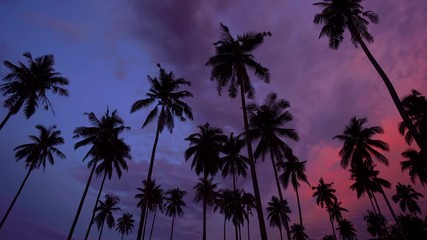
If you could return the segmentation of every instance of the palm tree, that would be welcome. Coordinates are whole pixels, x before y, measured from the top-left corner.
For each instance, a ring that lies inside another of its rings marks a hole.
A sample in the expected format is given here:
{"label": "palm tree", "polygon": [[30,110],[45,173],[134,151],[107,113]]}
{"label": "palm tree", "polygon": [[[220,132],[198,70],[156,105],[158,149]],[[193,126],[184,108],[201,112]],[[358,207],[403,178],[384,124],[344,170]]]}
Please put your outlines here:
{"label": "palm tree", "polygon": [[411,177],[411,181],[415,184],[415,180],[417,176],[422,186],[427,183],[427,163],[423,158],[422,154],[412,149],[408,149],[407,151],[403,152],[402,151],[402,156],[406,158],[405,160],[400,162],[402,172],[406,170],[409,170],[409,176]]}
{"label": "palm tree", "polygon": [[183,198],[186,193],[185,191],[178,189],[180,188],[174,188],[176,189],[168,190],[166,193],[167,197],[166,198],[166,205],[165,203],[166,214],[171,217],[172,217],[172,224],[171,231],[170,240],[172,240],[173,234],[174,221],[176,216],[181,217],[182,217],[184,213],[182,207],[185,206],[185,201],[184,203]]}
{"label": "palm tree", "polygon": [[[147,76],[150,83],[151,87],[146,95],[147,98],[138,100],[134,102],[131,108],[131,113],[147,107],[154,103],[155,107],[151,110],[142,126],[142,129],[157,118],[157,128],[151,155],[149,168],[147,178],[149,182],[152,177],[155,155],[160,133],[164,130],[165,126],[172,133],[175,124],[174,117],[178,118],[181,121],[186,121],[186,118],[193,120],[192,109],[182,100],[185,98],[194,96],[188,91],[180,91],[181,86],[189,86],[192,84],[183,78],[176,79],[172,71],[168,73],[159,63],[159,78]],[[137,239],[140,240],[142,236],[142,231],[146,210],[145,203],[141,209],[141,216],[138,231]]]}
{"label": "palm tree", "polygon": [[19,112],[22,106],[24,106],[24,113],[27,119],[31,117],[35,112],[37,107],[41,104],[46,110],[50,107],[54,113],[52,106],[49,99],[46,94],[50,90],[54,94],[61,96],[68,96],[68,90],[62,87],[68,85],[69,81],[65,78],[53,68],[54,62],[54,55],[46,55],[33,59],[32,54],[26,51],[23,55],[28,61],[27,67],[24,63],[19,61],[17,65],[5,60],[3,63],[10,71],[2,80],[6,83],[0,84],[0,91],[4,94],[2,95],[8,97],[3,104],[9,111],[7,115],[0,124],[0,131],[11,116]]}
{"label": "palm tree", "polygon": [[383,215],[368,211],[368,215],[365,215],[364,219],[367,223],[367,229],[369,233],[373,236],[377,236],[380,238],[378,239],[383,239],[388,233],[386,223],[386,221]]}
{"label": "palm tree", "polygon": [[[231,210],[232,212],[231,206],[230,206],[233,200],[233,191],[228,189],[220,189],[217,193],[217,195],[215,201],[214,211],[216,212],[219,208],[220,213],[224,215],[224,240],[226,239],[226,221],[230,219],[231,217]],[[237,234],[237,229],[236,232]]]}
{"label": "palm tree", "polygon": [[417,212],[421,214],[421,210],[417,202],[420,197],[425,198],[422,194],[417,192],[413,189],[411,185],[404,185],[400,183],[399,182],[396,186],[396,194],[392,196],[392,200],[396,203],[399,203],[400,208],[404,213],[407,210],[414,215],[418,214],[417,213]]}
{"label": "palm tree", "polygon": [[134,222],[133,215],[129,213],[124,213],[121,217],[117,219],[117,224],[116,231],[117,231],[122,235],[121,240],[123,240],[125,234],[126,235],[127,235],[132,232],[132,230],[134,227]]}
{"label": "palm tree", "polygon": [[357,238],[357,231],[354,227],[354,226],[349,220],[345,219],[342,219],[338,221],[338,226],[337,230],[339,231],[340,236],[342,240],[356,240]]}
{"label": "palm tree", "polygon": [[268,203],[268,207],[266,208],[267,212],[267,219],[271,222],[269,222],[271,227],[275,227],[279,228],[280,235],[280,239],[283,240],[282,231],[282,226],[284,226],[285,222],[290,220],[284,217],[288,218],[288,216],[283,214],[284,212],[287,214],[291,212],[287,204],[286,200],[280,200],[275,196],[274,195]]}
{"label": "palm tree", "polygon": [[341,202],[335,201],[334,201],[332,205],[328,205],[327,208],[328,214],[329,212],[331,226],[332,226],[334,236],[336,239],[336,236],[334,224],[334,220],[336,220],[338,223],[341,219],[342,221],[342,212],[344,211],[348,212],[348,210],[342,207],[341,206]]}
{"label": "palm tree", "polygon": [[197,203],[201,201],[203,202],[203,240],[206,240],[206,218],[207,206],[213,206],[215,203],[217,195],[216,188],[217,188],[217,184],[213,183],[213,178],[209,179],[205,178],[200,178],[198,183],[194,186],[195,194],[194,201]]}
{"label": "palm tree", "polygon": [[[419,132],[422,139],[425,143],[427,141],[426,137],[427,129],[427,101],[426,97],[419,92],[413,89],[410,94],[402,98],[402,103],[403,107],[409,116],[409,117]],[[413,138],[406,125],[403,120],[399,125],[399,132],[405,136],[406,141],[409,145],[413,142]]]}
{"label": "palm tree", "polygon": [[304,231],[304,227],[299,224],[293,224],[291,227],[292,239],[295,240],[308,240],[308,236]]}
{"label": "palm tree", "polygon": [[422,141],[422,139],[419,133],[409,117],[402,104],[398,95],[389,79],[366,45],[363,39],[367,40],[369,42],[373,42],[373,37],[368,31],[368,26],[370,22],[374,23],[378,23],[378,15],[371,11],[364,11],[364,9],[361,5],[362,0],[321,0],[323,1],[313,4],[323,8],[322,12],[315,15],[314,18],[314,23],[323,25],[319,38],[326,35],[329,39],[329,47],[336,50],[345,37],[343,36],[345,29],[348,29],[351,35],[351,39],[356,48],[359,44],[370,61],[378,72],[387,88],[398,111],[409,130],[419,147],[427,152],[427,143]]}
{"label": "palm tree", "polygon": [[299,181],[300,180],[305,182],[310,186],[305,173],[305,165],[306,161],[304,161],[300,162],[296,156],[293,157],[288,159],[288,161],[283,161],[277,164],[279,168],[283,170],[283,172],[280,176],[280,179],[286,190],[290,181],[296,193],[297,200],[300,220],[300,224],[303,228],[303,225],[301,209],[298,188],[300,186]]}
{"label": "palm tree", "polygon": [[[334,193],[336,192],[336,190],[332,188],[333,182],[329,183],[325,183],[323,179],[324,178],[320,178],[318,185],[318,186],[311,188],[316,191],[313,193],[313,197],[317,197],[316,200],[317,205],[319,205],[322,209],[325,205],[327,209],[331,208],[338,200]],[[336,237],[335,230],[333,226],[333,220],[330,211],[328,211],[329,214],[332,227],[333,233],[335,240],[337,239]]]}
{"label": "palm tree", "polygon": [[233,179],[233,190],[236,190],[236,182],[237,176],[241,176],[246,177],[247,173],[248,158],[240,154],[241,150],[245,147],[246,142],[238,136],[235,138],[232,132],[226,140],[225,139],[224,145],[222,151],[224,155],[221,159],[223,164],[222,171],[222,175],[224,178],[230,174],[232,175]]}
{"label": "palm tree", "polygon": [[337,135],[333,138],[339,140],[343,142],[343,146],[339,153],[342,158],[341,161],[341,166],[345,169],[349,166],[347,165],[353,166],[366,160],[369,164],[373,164],[373,158],[386,165],[387,167],[389,164],[388,159],[376,149],[386,151],[390,150],[388,144],[380,140],[376,140],[371,138],[376,134],[381,134],[385,131],[380,126],[368,127],[363,127],[367,120],[366,118],[361,118],[353,117],[350,122],[345,128],[343,135]]}
{"label": "palm tree", "polygon": [[99,240],[100,240],[105,222],[107,222],[107,225],[109,229],[113,228],[115,225],[115,220],[113,214],[113,212],[121,210],[120,209],[120,208],[115,206],[119,204],[119,197],[111,194],[107,194],[106,196],[105,194],[105,202],[99,201],[99,205],[96,210],[98,212],[94,220],[97,224],[98,228],[100,231]]}
{"label": "palm tree", "polygon": [[245,216],[247,222],[248,240],[250,240],[250,226],[249,228],[250,222],[250,216],[254,215],[253,214],[252,210],[256,208],[256,200],[254,195],[250,193],[242,191],[242,197],[241,199],[244,210]]}
{"label": "palm tree", "polygon": [[54,156],[64,159],[66,158],[64,154],[59,150],[57,148],[58,145],[64,144],[64,139],[60,135],[61,131],[57,130],[55,125],[51,126],[47,128],[41,125],[35,125],[39,132],[39,136],[31,135],[29,137],[33,142],[21,145],[20,145],[13,149],[16,151],[15,156],[18,161],[25,158],[26,166],[29,169],[19,189],[2,220],[0,224],[0,229],[1,229],[13,207],[32,171],[41,167],[42,166],[45,171],[46,163],[47,160],[52,166],[54,163]]}
{"label": "palm tree", "polygon": [[73,139],[84,138],[78,142],[74,144],[74,150],[87,145],[91,145],[91,147],[83,159],[84,160],[90,157],[93,159],[88,164],[88,168],[92,168],[82,196],[75,216],[68,236],[68,240],[71,240],[85,200],[92,178],[97,166],[100,156],[97,156],[97,152],[101,152],[104,148],[108,149],[107,142],[111,139],[115,139],[120,133],[130,128],[123,125],[124,123],[122,119],[118,116],[116,111],[114,111],[110,114],[108,107],[106,113],[99,119],[93,112],[89,113],[85,113],[92,126],[86,127],[87,126],[77,127],[74,131]]}
{"label": "palm tree", "polygon": [[[236,39],[231,35],[228,27],[221,23],[221,39],[214,43],[216,51],[215,55],[210,57],[206,65],[212,67],[211,72],[211,81],[216,81],[218,93],[220,94],[223,88],[228,86],[228,93],[231,98],[235,98],[240,89],[241,104],[243,115],[244,126],[245,132],[249,131],[246,104],[246,97],[252,98],[255,93],[248,74],[247,68],[253,70],[256,76],[268,83],[270,76],[268,69],[264,67],[259,63],[255,61],[251,52],[261,45],[266,37],[272,34],[268,32],[258,33],[246,33]],[[248,156],[253,186],[256,200],[258,221],[259,221],[260,232],[262,240],[266,240],[267,236],[265,224],[263,216],[261,201],[251,143],[249,138],[246,138],[247,145]]]}

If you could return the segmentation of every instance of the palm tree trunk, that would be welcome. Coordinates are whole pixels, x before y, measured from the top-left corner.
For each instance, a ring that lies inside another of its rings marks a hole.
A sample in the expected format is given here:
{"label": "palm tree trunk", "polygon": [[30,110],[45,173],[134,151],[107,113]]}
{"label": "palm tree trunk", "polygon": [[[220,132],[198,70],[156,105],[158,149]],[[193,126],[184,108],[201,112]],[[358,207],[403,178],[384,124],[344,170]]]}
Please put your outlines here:
{"label": "palm tree trunk", "polygon": [[154,227],[155,220],[156,218],[157,208],[156,206],[154,213],[152,224],[150,232],[149,240],[151,240]]}
{"label": "palm tree trunk", "polygon": [[224,212],[224,224],[223,229],[224,227],[224,234],[223,232],[224,237],[223,235],[224,240],[226,240],[226,216]]}
{"label": "palm tree trunk", "polygon": [[139,225],[138,231],[137,240],[141,240],[142,238],[142,232],[144,224],[144,220],[145,218],[147,205],[145,200],[144,199],[141,207],[141,213]]}
{"label": "palm tree trunk", "polygon": [[238,236],[238,231],[237,224],[234,224],[235,230],[235,239],[238,240],[239,239]]}
{"label": "palm tree trunk", "polygon": [[248,236],[248,240],[250,240],[250,228],[249,215],[247,219],[247,224]]}
{"label": "palm tree trunk", "polygon": [[372,194],[375,204],[377,208],[378,214],[382,216],[384,216],[382,213],[377,200],[374,193],[372,191]]}
{"label": "palm tree trunk", "polygon": [[380,190],[387,205],[396,223],[398,228],[402,235],[405,240],[407,240],[407,238],[405,232],[404,232],[399,220],[398,219],[394,211],[391,206],[389,201],[382,187],[380,187]]}
{"label": "palm tree trunk", "polygon": [[[427,143],[422,141],[422,139],[418,131],[409,117],[407,113],[404,109],[401,102],[399,97],[393,85],[386,74],[383,70],[370,51],[359,34],[355,31],[354,23],[350,20],[348,24],[350,30],[356,38],[358,42],[361,46],[364,52],[382,79],[387,88],[396,107],[411,135],[414,139],[421,150],[427,155]],[[351,17],[346,19],[352,19]]]}
{"label": "palm tree trunk", "polygon": [[121,240],[123,240],[124,236],[124,233],[122,233],[122,235]]}
{"label": "palm tree trunk", "polygon": [[337,240],[336,234],[333,221],[332,217],[330,215],[330,220],[333,232],[334,238],[336,240]]}
{"label": "palm tree trunk", "polygon": [[[272,152],[270,148],[270,156],[272,164],[274,174],[277,188],[279,196],[280,201],[283,202],[284,199],[283,196],[281,189],[279,180],[276,166],[273,152]],[[283,212],[284,226],[287,236],[288,240],[291,240],[290,230],[289,228],[289,224],[287,220],[288,218],[286,212]]]}
{"label": "palm tree trunk", "polygon": [[302,215],[300,202],[299,195],[298,187],[296,185],[294,188],[296,193],[298,206],[300,220],[300,224],[302,228],[303,226]]}
{"label": "palm tree trunk", "polygon": [[203,199],[203,234],[202,239],[205,240],[206,240],[206,217],[207,207],[207,203],[205,199]]}
{"label": "palm tree trunk", "polygon": [[279,226],[280,239],[283,240],[283,236],[281,227]]}
{"label": "palm tree trunk", "polygon": [[105,222],[105,220],[104,220],[101,227],[100,231],[99,240],[101,240],[101,236],[102,236],[103,229]]}
{"label": "palm tree trunk", "polygon": [[234,171],[233,173],[233,189],[235,192],[236,188],[236,175]]}
{"label": "palm tree trunk", "polygon": [[96,162],[94,163],[89,177],[81,199],[79,205],[77,212],[74,219],[68,236],[68,240],[71,240],[78,220],[84,202],[93,176],[93,174],[95,171],[96,166],[98,161],[94,161]]}
{"label": "palm tree trunk", "polygon": [[146,239],[145,238],[145,234],[147,222],[148,217],[149,213],[149,212],[148,210],[145,216],[144,223],[143,231],[142,240]]}
{"label": "palm tree trunk", "polygon": [[23,188],[28,178],[34,167],[35,161],[31,164],[31,165],[17,193],[12,201],[12,202],[9,207],[0,224],[0,229],[1,229],[8,216],[12,209]]}
{"label": "palm tree trunk", "polygon": [[241,226],[239,223],[238,227],[239,235],[239,240],[243,239],[242,238],[241,231]]}
{"label": "palm tree trunk", "polygon": [[174,223],[175,216],[173,216],[172,219],[172,224],[171,229],[170,240],[172,240],[173,235]]}
{"label": "palm tree trunk", "polygon": [[94,221],[94,218],[96,210],[101,193],[104,185],[107,174],[105,172],[104,175],[97,197],[94,208],[93,209],[92,214],[87,231],[85,236],[85,240],[87,240],[90,233],[90,231]]}
{"label": "palm tree trunk", "polygon": [[5,118],[4,119],[1,123],[0,126],[0,131],[6,123],[13,114],[13,111],[9,111]]}
{"label": "palm tree trunk", "polygon": [[[250,169],[254,192],[256,203],[256,207],[259,225],[261,238],[263,240],[268,240],[265,224],[265,221],[263,215],[262,206],[259,188],[254,160],[252,148],[251,143],[251,139],[247,137],[247,147]],[[244,123],[245,132],[248,132],[249,128],[248,123],[247,111],[246,107],[244,89],[244,85],[243,81],[240,81],[240,88],[242,108],[243,113]]]}
{"label": "palm tree trunk", "polygon": [[373,203],[371,194],[368,190],[368,196],[372,207],[375,214],[377,214],[377,212]]}

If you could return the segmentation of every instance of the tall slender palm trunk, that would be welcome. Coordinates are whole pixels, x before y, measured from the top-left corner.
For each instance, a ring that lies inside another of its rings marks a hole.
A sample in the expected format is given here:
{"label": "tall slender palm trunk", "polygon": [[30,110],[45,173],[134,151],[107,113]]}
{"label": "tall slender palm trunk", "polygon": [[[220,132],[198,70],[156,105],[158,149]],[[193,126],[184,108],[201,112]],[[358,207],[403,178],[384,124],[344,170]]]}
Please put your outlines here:
{"label": "tall slender palm trunk", "polygon": [[332,217],[330,215],[330,222],[332,227],[334,238],[336,240],[337,240],[335,229]]}
{"label": "tall slender palm trunk", "polygon": [[238,240],[239,239],[238,230],[237,224],[234,224],[235,228],[235,239]]}
{"label": "tall slender palm trunk", "polygon": [[397,217],[394,211],[391,206],[389,201],[382,187],[381,186],[380,190],[389,209],[393,218],[395,221],[397,226],[403,237],[403,239],[407,240],[407,238],[405,232],[402,227],[400,222]]}
{"label": "tall slender palm trunk", "polygon": [[94,208],[93,209],[92,214],[87,231],[85,236],[85,240],[87,240],[89,236],[91,229],[92,226],[94,221],[94,218],[99,199],[102,192],[102,191],[105,181],[107,175],[105,172],[104,175],[97,197]]}
{"label": "tall slender palm trunk", "polygon": [[8,209],[6,213],[2,219],[1,223],[0,224],[0,229],[1,229],[6,220],[14,205],[22,190],[25,184],[28,179],[28,178],[34,167],[34,163],[36,162],[33,162],[30,167],[19,189]]}
{"label": "tall slender palm trunk", "polygon": [[223,227],[224,231],[223,235],[223,239],[226,240],[226,216],[224,213],[224,220]]}
{"label": "tall slender palm trunk", "polygon": [[202,239],[205,240],[206,240],[206,217],[207,207],[207,203],[205,199],[203,201],[203,234]]}
{"label": "tall slender palm trunk", "polygon": [[[283,202],[284,200],[279,180],[276,166],[274,156],[270,148],[270,156],[272,164],[274,174],[277,188],[279,196],[280,201]],[[287,235],[288,240],[291,240],[290,230],[289,228],[289,224],[287,220],[287,213],[282,211],[284,223],[284,227]]]}
{"label": "tall slender palm trunk", "polygon": [[250,228],[249,215],[247,221],[247,226],[248,240],[250,240]]}
{"label": "tall slender palm trunk", "polygon": [[283,236],[281,226],[279,226],[280,239],[283,240]]}
{"label": "tall slender palm trunk", "polygon": [[148,216],[150,211],[147,211],[145,216],[144,223],[143,231],[142,240],[146,239],[145,238],[145,235],[147,222]]}
{"label": "tall slender palm trunk", "polygon": [[294,189],[296,193],[297,200],[299,213],[300,223],[301,227],[303,227],[302,213],[301,208],[299,194],[298,187],[296,187],[298,186],[294,187]]}
{"label": "tall slender palm trunk", "polygon": [[153,239],[152,238],[152,235],[154,227],[156,217],[157,209],[156,207],[154,213],[154,214],[152,222],[151,230],[150,231],[149,240]]}
{"label": "tall slender palm trunk", "polygon": [[13,111],[9,111],[5,118],[4,119],[1,123],[0,126],[0,130],[1,130],[9,119],[13,114]]}
{"label": "tall slender palm trunk", "polygon": [[105,220],[104,220],[101,227],[100,231],[99,240],[101,240],[101,236],[102,236],[103,229],[105,222]]}
{"label": "tall slender palm trunk", "polygon": [[[427,156],[427,142],[423,142],[421,137],[418,131],[413,123],[410,119],[407,113],[404,109],[399,97],[393,85],[386,74],[383,70],[370,51],[359,34],[355,31],[355,27],[354,23],[350,20],[348,24],[349,24],[349,29],[355,36],[358,42],[362,48],[364,52],[374,67],[382,79],[387,88],[396,107],[404,122],[408,129],[408,130],[415,141],[424,154],[424,156]],[[347,17],[347,19],[352,19],[351,17]]]}
{"label": "tall slender palm trunk", "polygon": [[173,238],[173,236],[174,224],[175,216],[173,216],[172,219],[172,224],[171,229],[170,240],[174,239]]}
{"label": "tall slender palm trunk", "polygon": [[382,213],[377,200],[374,193],[372,191],[372,196],[374,200],[377,210],[377,211],[379,215],[384,216]]}
{"label": "tall slender palm trunk", "polygon": [[[259,188],[254,160],[251,142],[251,139],[247,138],[247,146],[248,156],[252,180],[254,192],[256,203],[256,207],[259,225],[261,238],[262,240],[266,240],[268,239],[265,225],[265,221],[263,215],[262,206]],[[245,132],[249,132],[249,127],[245,100],[244,87],[243,81],[241,81],[240,88],[242,108],[243,113],[244,123]]]}
{"label": "tall slender palm trunk", "polygon": [[241,226],[239,223],[238,227],[239,235],[239,239],[241,240],[242,239],[241,230]]}
{"label": "tall slender palm trunk", "polygon": [[[153,170],[155,155],[159,137],[160,133],[160,127],[159,123],[158,123],[156,131],[156,134],[152,150],[150,161],[149,169],[147,177],[147,181],[151,181],[152,174]],[[141,209],[141,213],[140,220],[137,237],[137,240],[141,240],[142,239],[142,235],[144,223],[145,215],[147,210],[146,203],[144,200]],[[162,106],[162,108],[161,112],[165,111],[164,110],[164,106]]]}
{"label": "tall slender palm trunk", "polygon": [[69,233],[68,238],[68,240],[71,240],[76,226],[77,222],[79,218],[80,213],[84,202],[93,176],[93,174],[95,171],[96,166],[98,161],[95,161],[88,179],[84,192],[80,201],[78,209],[73,221],[72,226]]}

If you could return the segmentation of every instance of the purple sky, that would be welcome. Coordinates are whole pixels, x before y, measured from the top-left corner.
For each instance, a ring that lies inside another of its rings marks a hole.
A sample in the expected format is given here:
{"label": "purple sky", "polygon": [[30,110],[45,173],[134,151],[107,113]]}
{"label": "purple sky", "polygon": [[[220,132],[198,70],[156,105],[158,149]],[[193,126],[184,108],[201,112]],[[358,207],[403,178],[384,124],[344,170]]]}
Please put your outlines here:
{"label": "purple sky", "polygon": [[[367,117],[369,126],[380,125],[386,130],[380,138],[390,143],[391,151],[385,154],[390,160],[390,167],[379,166],[381,176],[393,183],[409,183],[409,177],[400,171],[399,162],[404,159],[399,154],[408,148],[396,129],[400,118],[383,83],[361,49],[356,49],[348,39],[348,35],[338,51],[328,49],[328,39],[317,39],[321,27],[312,23],[314,14],[320,10],[311,4],[316,1],[278,0],[264,1],[259,0],[217,1],[182,0],[178,1],[100,0],[85,1],[55,0],[28,1],[22,0],[0,0],[0,59],[15,62],[23,59],[22,53],[29,50],[35,57],[52,53],[56,59],[55,69],[70,80],[70,98],[51,96],[56,115],[41,109],[28,121],[21,113],[13,116],[0,133],[0,214],[3,215],[26,173],[23,162],[15,163],[13,147],[29,142],[28,135],[37,133],[34,126],[40,123],[45,125],[56,124],[61,131],[67,143],[59,148],[68,156],[43,170],[33,172],[0,234],[0,239],[66,239],[90,170],[81,160],[88,149],[73,150],[72,132],[76,127],[89,125],[83,112],[93,112],[100,117],[107,108],[118,109],[118,113],[132,129],[122,135],[132,149],[133,158],[120,181],[115,177],[105,184],[103,194],[114,193],[120,196],[120,206],[124,211],[133,213],[139,221],[139,213],[134,196],[146,174],[155,132],[155,123],[141,130],[147,111],[129,114],[133,102],[144,97],[149,86],[146,77],[158,75],[157,63],[192,82],[190,89],[195,97],[187,102],[193,108],[194,120],[183,123],[177,122],[173,134],[166,131],[160,136],[153,176],[164,189],[179,187],[187,190],[185,217],[176,221],[175,239],[201,239],[201,206],[193,203],[193,187],[198,178],[190,169],[190,163],[184,161],[184,152],[188,145],[183,139],[196,130],[196,126],[207,121],[229,132],[241,132],[243,125],[239,100],[217,95],[215,83],[209,81],[210,69],[204,66],[208,58],[214,54],[213,42],[219,40],[219,22],[226,24],[234,36],[249,31],[269,31],[273,34],[254,54],[256,59],[271,70],[271,83],[267,85],[256,79],[252,79],[256,89],[256,101],[261,103],[269,92],[274,91],[290,102],[294,120],[290,125],[298,131],[301,139],[298,143],[290,143],[299,158],[307,161],[307,176],[314,186],[321,176],[328,182],[334,182],[338,198],[349,211],[343,215],[356,225],[361,240],[368,237],[363,217],[370,205],[366,198],[356,200],[356,193],[348,189],[351,184],[349,173],[340,167],[338,154],[341,144],[331,137],[341,133],[352,116]],[[425,27],[427,20],[427,2],[423,0],[405,0],[383,1],[376,0],[364,2],[365,9],[375,11],[380,16],[380,23],[369,28],[376,41],[368,46],[388,75],[401,97],[414,88],[427,95],[427,38]],[[316,205],[309,187],[302,184],[301,191],[304,223],[311,239],[320,239],[331,232],[326,211]],[[272,195],[277,195],[269,161],[257,165],[264,209]],[[75,238],[82,239],[87,226],[100,182],[98,178],[91,187],[76,229]],[[222,238],[222,216],[208,211],[208,239]],[[164,239],[169,235],[171,220],[163,216],[158,218],[153,239]],[[295,193],[290,189],[284,192],[293,212],[290,216],[293,223],[297,221],[297,209]],[[237,181],[239,186],[251,192],[252,186],[248,178]],[[231,180],[217,176],[215,180],[222,187],[231,187]],[[259,239],[255,215],[251,223],[253,239]],[[104,229],[104,239],[117,239],[116,231]],[[278,229],[268,228],[269,239],[278,239]],[[421,199],[423,213],[427,213],[427,200]],[[8,73],[3,64],[0,68],[1,78]],[[0,108],[1,119],[7,114],[7,109]],[[97,229],[93,227],[91,237],[97,238]],[[228,236],[233,237],[232,227],[228,227]],[[395,190],[394,185],[387,194],[392,195]],[[384,208],[387,219],[391,219],[389,212]],[[399,212],[398,205],[393,205],[395,211]],[[136,231],[128,239],[135,239]],[[427,196],[425,189],[418,190]],[[386,207],[381,198],[380,205]]]}

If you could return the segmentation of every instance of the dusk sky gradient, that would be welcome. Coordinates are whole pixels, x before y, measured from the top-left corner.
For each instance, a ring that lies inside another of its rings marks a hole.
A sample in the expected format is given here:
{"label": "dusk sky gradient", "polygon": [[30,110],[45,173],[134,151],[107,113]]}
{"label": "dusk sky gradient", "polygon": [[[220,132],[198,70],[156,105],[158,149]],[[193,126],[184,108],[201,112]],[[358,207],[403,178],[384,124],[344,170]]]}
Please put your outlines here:
{"label": "dusk sky gradient", "polygon": [[[55,69],[70,81],[68,98],[49,95],[56,114],[41,108],[28,121],[21,112],[13,116],[0,132],[0,215],[4,214],[27,172],[24,162],[15,162],[13,148],[30,141],[28,135],[37,134],[35,124],[51,125],[56,124],[66,142],[58,148],[66,154],[67,160],[57,159],[54,165],[33,172],[0,233],[0,239],[9,240],[41,239],[45,240],[66,239],[90,171],[82,160],[89,148],[73,149],[72,131],[77,127],[90,125],[84,112],[93,112],[99,117],[108,109],[117,111],[131,129],[121,135],[131,147],[132,161],[128,162],[129,169],[119,181],[115,174],[111,181],[106,181],[102,196],[112,192],[120,197],[120,207],[123,211],[115,214],[116,218],[129,211],[136,218],[135,231],[125,239],[135,239],[140,213],[134,197],[147,173],[156,124],[140,129],[150,108],[130,115],[130,107],[136,100],[144,98],[149,86],[146,75],[158,76],[157,64],[193,83],[188,89],[195,96],[187,101],[193,110],[194,120],[182,123],[177,120],[172,135],[166,130],[160,135],[153,176],[164,189],[179,187],[186,190],[184,217],[175,221],[174,239],[200,239],[202,232],[202,205],[193,203],[193,189],[198,177],[191,169],[191,162],[184,162],[184,152],[188,145],[184,138],[198,130],[197,126],[208,121],[214,126],[222,128],[226,134],[242,132],[243,122],[239,98],[230,99],[225,91],[222,96],[218,96],[215,83],[210,81],[210,69],[204,65],[214,53],[213,43],[220,39],[220,22],[228,26],[233,36],[251,31],[256,32],[269,31],[273,34],[254,52],[255,59],[271,70],[271,82],[267,85],[255,77],[251,78],[256,91],[255,101],[261,103],[271,90],[290,102],[294,121],[287,126],[295,128],[300,137],[299,143],[287,140],[300,160],[306,161],[307,175],[310,183],[315,186],[321,176],[327,182],[334,182],[337,197],[349,211],[343,215],[356,226],[360,240],[369,238],[363,217],[371,205],[366,197],[357,200],[356,193],[350,190],[350,173],[340,167],[338,152],[343,145],[332,137],[343,132],[345,126],[353,116],[368,118],[367,126],[380,125],[386,133],[378,137],[390,144],[390,152],[386,153],[391,166],[377,165],[381,176],[392,183],[392,188],[386,191],[390,199],[398,182],[410,184],[409,175],[400,171],[401,152],[409,148],[396,128],[401,119],[381,79],[360,48],[355,48],[346,32],[344,41],[337,51],[329,49],[327,38],[318,39],[321,26],[313,24],[313,16],[321,10],[311,4],[318,1],[294,0],[218,0],[214,1],[180,0],[173,1],[107,0],[37,0],[0,0],[0,60],[24,61],[23,53],[29,50],[35,58],[46,54],[55,54]],[[362,2],[365,9],[375,11],[380,16],[380,23],[368,27],[375,40],[368,46],[393,83],[400,97],[407,95],[413,88],[427,96],[427,0],[371,0]],[[311,239],[320,239],[331,231],[327,212],[316,205],[312,190],[302,183],[300,191],[304,224]],[[277,194],[269,158],[266,162],[257,161],[257,171],[264,210],[273,195]],[[75,239],[83,239],[101,179],[93,180],[74,234]],[[208,239],[222,239],[223,216],[208,209]],[[158,215],[153,235],[155,239],[166,239],[170,234],[171,218]],[[292,224],[299,220],[295,192],[290,188],[284,192],[292,211],[290,215]],[[257,217],[251,217],[251,239],[259,239]],[[238,186],[252,193],[252,184],[249,177],[237,181]],[[225,179],[219,174],[214,178],[221,188],[232,186],[231,179]],[[103,239],[120,239],[114,230],[104,229]],[[278,229],[267,227],[269,239],[279,239]],[[423,215],[427,214],[427,199],[420,199]],[[417,182],[415,188],[427,197],[427,191]],[[8,73],[8,69],[1,64],[0,75],[1,79]],[[235,234],[231,224],[227,226],[230,240]],[[91,239],[97,239],[98,233],[95,225],[91,233]],[[7,109],[0,107],[0,118],[7,116]],[[383,207],[387,220],[392,221],[389,211]],[[394,210],[400,214],[399,206],[393,203]],[[385,207],[383,199],[379,198],[380,206]],[[242,230],[246,239],[246,225]]]}

